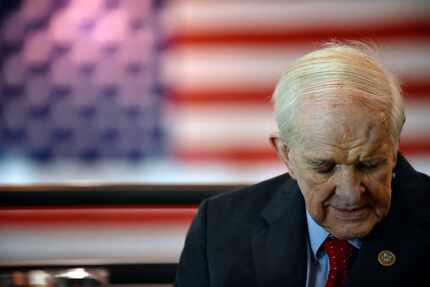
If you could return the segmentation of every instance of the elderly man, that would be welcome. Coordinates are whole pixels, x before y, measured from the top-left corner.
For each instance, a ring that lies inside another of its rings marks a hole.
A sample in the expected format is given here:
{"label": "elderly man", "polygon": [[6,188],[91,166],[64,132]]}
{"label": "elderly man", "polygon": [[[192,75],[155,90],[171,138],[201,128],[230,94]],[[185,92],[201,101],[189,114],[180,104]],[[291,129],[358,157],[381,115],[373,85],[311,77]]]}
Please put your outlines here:
{"label": "elderly man", "polygon": [[273,98],[279,133],[270,140],[290,172],[236,192],[227,193],[205,201],[201,206],[189,231],[179,265],[176,284],[181,287],[200,286],[274,286],[430,286],[430,276],[426,275],[430,260],[430,177],[415,171],[399,152],[399,139],[405,119],[401,91],[394,77],[363,47],[335,44],[310,53],[294,62],[280,80],[275,90]]}

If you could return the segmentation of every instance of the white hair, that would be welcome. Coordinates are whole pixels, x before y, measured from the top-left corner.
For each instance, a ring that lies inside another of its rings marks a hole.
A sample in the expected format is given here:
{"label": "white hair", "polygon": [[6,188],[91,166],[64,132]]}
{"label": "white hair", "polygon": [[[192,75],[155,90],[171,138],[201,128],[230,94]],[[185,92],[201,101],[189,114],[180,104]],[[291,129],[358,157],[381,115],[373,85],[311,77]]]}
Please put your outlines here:
{"label": "white hair", "polygon": [[276,119],[281,140],[289,145],[293,145],[299,135],[296,129],[296,116],[298,109],[298,105],[303,99],[312,97],[312,100],[319,100],[332,99],[339,96],[335,93],[326,93],[331,89],[343,87],[358,91],[358,93],[352,93],[351,98],[356,98],[369,107],[383,112],[388,120],[391,138],[394,144],[398,145],[402,128],[405,122],[404,107],[400,85],[395,76],[385,68],[377,58],[373,49],[363,43],[353,42],[349,44],[329,43],[325,47],[309,53],[298,59],[290,65],[288,71],[280,78],[273,94],[272,100],[274,105]]}

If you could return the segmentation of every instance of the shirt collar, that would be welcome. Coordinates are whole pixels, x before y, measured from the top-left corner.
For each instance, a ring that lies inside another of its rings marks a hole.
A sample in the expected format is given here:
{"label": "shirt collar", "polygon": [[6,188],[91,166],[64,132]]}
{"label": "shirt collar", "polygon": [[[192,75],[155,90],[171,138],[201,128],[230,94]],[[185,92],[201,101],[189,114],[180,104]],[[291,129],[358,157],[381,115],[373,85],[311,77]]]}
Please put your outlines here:
{"label": "shirt collar", "polygon": [[[308,228],[308,233],[309,241],[312,252],[313,255],[316,260],[317,258],[317,254],[321,246],[325,240],[330,234],[322,227],[317,223],[315,221],[310,214],[306,211],[307,222]],[[348,240],[349,243],[358,249],[360,249],[362,243],[361,240],[357,239],[352,239],[354,240]]]}

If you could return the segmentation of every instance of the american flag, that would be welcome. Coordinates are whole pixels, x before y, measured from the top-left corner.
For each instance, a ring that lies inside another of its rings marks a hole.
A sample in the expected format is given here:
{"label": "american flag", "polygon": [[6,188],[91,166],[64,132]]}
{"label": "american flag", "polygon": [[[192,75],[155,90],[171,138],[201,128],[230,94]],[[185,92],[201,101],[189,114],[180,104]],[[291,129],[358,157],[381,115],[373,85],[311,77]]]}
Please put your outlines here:
{"label": "american flag", "polygon": [[424,1],[171,1],[164,12],[165,20],[170,29],[168,35],[171,45],[163,59],[165,79],[173,97],[176,124],[173,134],[176,155],[189,160],[214,159],[247,163],[276,161],[276,157],[271,148],[267,139],[270,133],[275,130],[270,99],[274,86],[291,61],[330,40],[362,40],[378,47],[381,58],[390,70],[399,76],[405,93],[407,119],[401,142],[401,151],[428,171],[430,160],[430,5]]}
{"label": "american flag", "polygon": [[[420,169],[430,173],[430,38],[430,5],[424,1],[264,1],[116,0],[28,0],[6,2],[0,29],[1,58],[0,63],[1,111],[0,170],[7,173],[22,158],[26,161],[16,170],[18,181],[26,179],[22,171],[37,168],[38,174],[30,173],[34,180],[71,179],[78,173],[90,174],[86,178],[97,179],[97,171],[113,168],[121,162],[123,168],[110,171],[108,177],[127,179],[124,175],[134,174],[133,180],[156,181],[254,181],[284,171],[268,141],[268,137],[275,129],[270,99],[275,83],[292,60],[330,40],[362,40],[376,45],[386,66],[399,76],[405,93],[407,119],[401,142],[401,150]],[[71,171],[63,168],[71,161],[79,162]],[[45,169],[33,166],[33,162],[42,162]]]}

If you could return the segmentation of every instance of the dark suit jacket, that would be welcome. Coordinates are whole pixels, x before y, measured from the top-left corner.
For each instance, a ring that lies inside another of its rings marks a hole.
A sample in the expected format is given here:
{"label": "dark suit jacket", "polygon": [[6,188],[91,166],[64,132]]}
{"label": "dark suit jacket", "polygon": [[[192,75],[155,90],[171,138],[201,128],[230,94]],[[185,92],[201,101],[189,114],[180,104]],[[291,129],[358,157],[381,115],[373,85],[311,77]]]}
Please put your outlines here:
{"label": "dark suit jacket", "polygon": [[[264,286],[305,286],[307,269],[307,225],[305,213],[304,201],[297,184],[289,175],[285,174],[239,191],[223,194],[205,201],[201,206],[188,233],[185,245],[177,272],[176,284],[180,287],[209,286],[213,287]],[[349,272],[345,286],[430,286],[430,269],[430,177],[415,171],[399,153],[398,163],[395,170],[396,176],[392,184],[392,204],[388,216],[373,229],[371,233],[363,239],[363,244]],[[381,266],[376,258],[381,250],[390,250],[396,255],[396,263],[389,267]]]}

